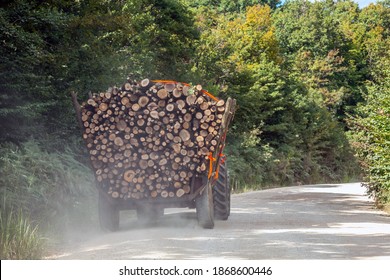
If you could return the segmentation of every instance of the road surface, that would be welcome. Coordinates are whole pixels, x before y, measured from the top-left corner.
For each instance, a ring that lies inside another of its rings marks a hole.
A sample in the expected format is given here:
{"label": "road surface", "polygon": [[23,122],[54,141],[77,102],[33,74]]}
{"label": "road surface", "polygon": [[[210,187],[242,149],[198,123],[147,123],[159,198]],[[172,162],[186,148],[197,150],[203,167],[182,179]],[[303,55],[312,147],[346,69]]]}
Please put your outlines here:
{"label": "road surface", "polygon": [[153,225],[142,225],[134,218],[122,219],[120,231],[113,233],[99,232],[86,240],[68,246],[48,257],[50,259],[174,259],[274,259],[292,260],[313,259],[390,259],[390,217],[384,213],[375,209],[372,202],[365,194],[365,189],[358,184],[336,184],[334,185],[319,185],[279,188],[233,195],[231,217],[226,221],[217,221],[213,230],[201,229],[197,223],[195,210],[187,209],[170,209],[164,217]]}

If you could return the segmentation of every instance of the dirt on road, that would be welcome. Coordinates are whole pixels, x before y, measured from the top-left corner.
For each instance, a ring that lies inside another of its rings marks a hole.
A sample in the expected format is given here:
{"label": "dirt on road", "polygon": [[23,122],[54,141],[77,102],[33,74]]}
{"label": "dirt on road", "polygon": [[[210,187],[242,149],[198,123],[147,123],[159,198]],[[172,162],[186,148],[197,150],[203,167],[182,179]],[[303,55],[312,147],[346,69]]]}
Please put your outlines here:
{"label": "dirt on road", "polygon": [[140,224],[135,217],[121,220],[120,231],[112,233],[98,232],[91,237],[66,246],[46,258],[51,259],[184,259],[280,259],[288,260],[313,259],[390,259],[390,217],[383,212],[375,210],[373,202],[365,195],[365,189],[357,183],[350,184],[316,185],[279,188],[233,195],[231,215],[227,221],[216,221],[215,228],[211,230],[204,229],[198,226],[195,211],[190,209],[167,209],[164,217],[154,224]]}

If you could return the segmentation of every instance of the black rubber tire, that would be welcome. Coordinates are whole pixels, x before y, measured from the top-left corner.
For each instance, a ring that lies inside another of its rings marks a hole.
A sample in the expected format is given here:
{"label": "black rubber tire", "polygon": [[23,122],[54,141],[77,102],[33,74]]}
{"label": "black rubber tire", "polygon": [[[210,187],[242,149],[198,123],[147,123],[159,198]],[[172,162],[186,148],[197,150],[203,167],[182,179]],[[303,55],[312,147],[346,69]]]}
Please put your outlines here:
{"label": "black rubber tire", "polygon": [[140,207],[136,209],[137,213],[137,217],[139,221],[144,222],[151,222],[156,221],[164,215],[164,208],[156,207]]}
{"label": "black rubber tire", "polygon": [[214,214],[213,197],[212,188],[210,184],[207,184],[207,185],[201,194],[196,198],[195,202],[196,206],[196,210],[198,222],[200,226],[206,229],[213,229],[214,227]]}
{"label": "black rubber tire", "polygon": [[103,230],[113,231],[117,231],[119,228],[120,219],[120,215],[119,211],[115,205],[109,203],[108,199],[103,195],[104,194],[99,193],[98,206],[98,210],[100,226]]}
{"label": "black rubber tire", "polygon": [[215,219],[222,220],[227,220],[230,215],[231,197],[231,190],[229,182],[229,178],[226,161],[220,164],[219,174],[218,179],[213,189],[213,193],[214,211]]}

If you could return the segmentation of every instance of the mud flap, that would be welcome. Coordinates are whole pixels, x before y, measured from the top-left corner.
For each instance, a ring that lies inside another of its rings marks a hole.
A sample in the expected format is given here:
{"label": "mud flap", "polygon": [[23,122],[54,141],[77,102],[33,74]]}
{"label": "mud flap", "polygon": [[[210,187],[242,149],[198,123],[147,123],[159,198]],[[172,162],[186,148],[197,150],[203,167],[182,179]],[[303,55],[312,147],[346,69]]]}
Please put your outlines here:
{"label": "mud flap", "polygon": [[214,215],[213,194],[212,187],[210,183],[207,183],[207,185],[205,188],[195,200],[197,217],[199,225],[207,229],[213,229],[214,227]]}

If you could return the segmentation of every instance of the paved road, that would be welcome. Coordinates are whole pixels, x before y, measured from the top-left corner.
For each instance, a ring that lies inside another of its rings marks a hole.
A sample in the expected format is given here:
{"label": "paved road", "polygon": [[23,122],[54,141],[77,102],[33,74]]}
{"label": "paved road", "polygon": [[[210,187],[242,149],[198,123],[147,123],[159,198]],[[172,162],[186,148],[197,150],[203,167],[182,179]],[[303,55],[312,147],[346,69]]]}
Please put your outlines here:
{"label": "paved road", "polygon": [[214,230],[205,230],[198,226],[194,210],[180,209],[171,211],[155,224],[146,226],[139,224],[135,218],[121,221],[121,231],[114,233],[99,233],[85,241],[68,247],[57,254],[49,257],[51,259],[219,259],[281,259],[289,260],[314,259],[390,259],[390,217],[382,212],[374,209],[372,201],[365,195],[365,189],[358,184],[342,184],[340,185],[318,185],[280,188],[234,195],[232,197],[232,213],[228,221],[217,221]]}

